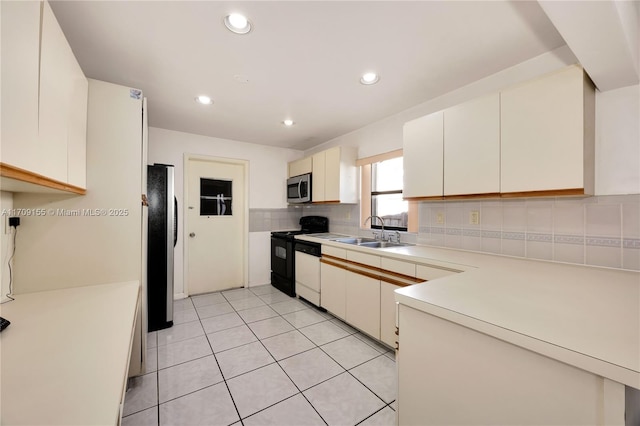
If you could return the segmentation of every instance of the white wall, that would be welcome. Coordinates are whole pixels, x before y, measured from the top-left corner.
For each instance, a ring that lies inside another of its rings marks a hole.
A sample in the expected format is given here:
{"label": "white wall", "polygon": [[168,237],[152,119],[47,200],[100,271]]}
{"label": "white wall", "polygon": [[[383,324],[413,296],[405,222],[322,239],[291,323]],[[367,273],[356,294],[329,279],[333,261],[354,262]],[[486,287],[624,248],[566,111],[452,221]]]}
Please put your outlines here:
{"label": "white wall", "polygon": [[[185,153],[246,160],[249,160],[249,208],[286,208],[285,182],[287,175],[287,163],[302,157],[302,151],[265,146],[150,127],[149,132],[149,149],[148,160],[149,164],[158,163],[171,164],[175,166],[175,190],[180,210],[183,205],[183,163]],[[270,283],[270,241],[268,232],[256,232],[249,235],[249,286]],[[183,274],[184,270],[184,238],[182,214],[179,218],[179,236],[175,251],[175,267],[174,286],[176,295],[182,295],[184,288]]]}
{"label": "white wall", "polygon": [[596,185],[595,189],[596,195],[631,194],[640,194],[640,86],[636,85],[604,92],[597,92],[596,97]]}
{"label": "white wall", "polygon": [[0,276],[0,300],[4,301],[9,291],[9,270],[8,263],[13,251],[13,233],[10,233],[10,229],[8,226],[8,218],[12,215],[7,211],[13,209],[13,193],[2,191],[0,194],[0,209],[3,213],[1,218],[2,222],[0,224],[0,261],[2,262],[0,268],[1,273]]}

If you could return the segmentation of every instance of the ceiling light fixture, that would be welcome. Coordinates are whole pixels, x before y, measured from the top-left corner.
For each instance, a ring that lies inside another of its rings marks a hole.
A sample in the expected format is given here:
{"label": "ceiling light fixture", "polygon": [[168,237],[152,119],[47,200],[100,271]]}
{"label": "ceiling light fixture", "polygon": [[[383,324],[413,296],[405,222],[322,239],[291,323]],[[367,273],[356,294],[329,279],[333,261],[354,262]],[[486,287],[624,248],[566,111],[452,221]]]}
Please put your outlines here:
{"label": "ceiling light fixture", "polygon": [[290,127],[292,126],[296,123],[292,120],[290,119],[286,119],[282,122],[285,126]]}
{"label": "ceiling light fixture", "polygon": [[213,102],[211,98],[205,95],[200,95],[195,98],[196,102],[197,102],[203,105],[211,105]]}
{"label": "ceiling light fixture", "polygon": [[371,85],[376,83],[379,81],[379,77],[376,73],[372,72],[368,72],[364,74],[363,74],[361,78],[360,79],[360,83],[364,85]]}
{"label": "ceiling light fixture", "polygon": [[237,34],[246,34],[250,32],[252,28],[249,21],[244,15],[236,13],[232,13],[224,18],[224,23],[227,28],[231,31]]}

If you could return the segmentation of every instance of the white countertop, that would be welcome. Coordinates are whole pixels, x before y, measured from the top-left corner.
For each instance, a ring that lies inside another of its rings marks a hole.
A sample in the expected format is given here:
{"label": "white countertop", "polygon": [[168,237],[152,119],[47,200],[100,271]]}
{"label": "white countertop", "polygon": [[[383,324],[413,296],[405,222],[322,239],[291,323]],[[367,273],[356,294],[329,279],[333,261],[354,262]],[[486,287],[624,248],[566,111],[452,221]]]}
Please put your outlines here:
{"label": "white countertop", "polygon": [[640,389],[640,272],[538,261],[425,246],[410,246],[380,249],[373,249],[301,236],[297,238],[422,264],[458,269],[464,272],[396,290],[396,300],[401,303],[517,345],[602,376]]}
{"label": "white countertop", "polygon": [[118,424],[120,405],[125,387],[140,285],[137,281],[121,283],[90,286],[18,295],[15,300],[0,306],[0,315],[12,322],[0,335],[0,386],[1,392],[0,423],[4,425],[24,424],[33,425],[95,425]]}

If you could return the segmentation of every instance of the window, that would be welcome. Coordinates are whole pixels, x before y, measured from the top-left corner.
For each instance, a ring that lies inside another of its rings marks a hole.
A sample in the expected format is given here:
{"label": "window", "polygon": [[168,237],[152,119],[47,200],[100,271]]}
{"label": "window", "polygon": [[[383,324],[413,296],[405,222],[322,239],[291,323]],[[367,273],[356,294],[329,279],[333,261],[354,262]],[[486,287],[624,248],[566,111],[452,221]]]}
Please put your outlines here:
{"label": "window", "polygon": [[[408,226],[408,202],[404,200],[402,195],[403,179],[403,161],[402,157],[399,157],[371,164],[371,215],[375,216],[379,216],[384,220],[385,228],[390,229],[406,231]],[[381,225],[378,220],[372,219],[371,228],[380,229]]]}
{"label": "window", "polygon": [[380,229],[381,225],[377,219],[365,221],[370,215],[383,217],[386,229],[414,232],[418,232],[418,202],[403,200],[403,165],[402,150],[395,151],[358,160],[356,164],[361,167],[361,227],[366,228]]}
{"label": "window", "polygon": [[222,180],[202,178],[200,180],[200,216],[219,216],[232,215],[232,181],[228,180]]}

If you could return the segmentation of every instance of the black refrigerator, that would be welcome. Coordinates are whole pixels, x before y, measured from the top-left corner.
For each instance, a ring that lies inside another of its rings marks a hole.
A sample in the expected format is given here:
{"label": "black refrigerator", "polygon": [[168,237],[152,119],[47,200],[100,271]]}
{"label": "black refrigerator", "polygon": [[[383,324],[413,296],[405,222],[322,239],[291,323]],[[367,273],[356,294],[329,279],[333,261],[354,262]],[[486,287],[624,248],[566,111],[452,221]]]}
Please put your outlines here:
{"label": "black refrigerator", "polygon": [[169,328],[173,325],[174,263],[174,248],[177,241],[177,202],[174,192],[174,169],[172,165],[155,164],[148,166],[147,191],[148,205],[148,255],[147,266],[148,324],[148,332]]}

